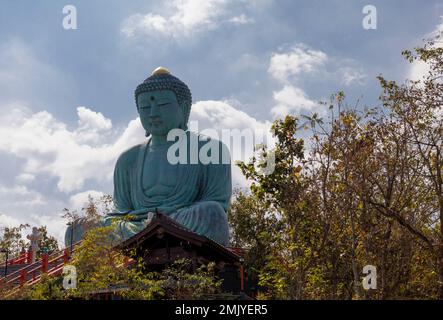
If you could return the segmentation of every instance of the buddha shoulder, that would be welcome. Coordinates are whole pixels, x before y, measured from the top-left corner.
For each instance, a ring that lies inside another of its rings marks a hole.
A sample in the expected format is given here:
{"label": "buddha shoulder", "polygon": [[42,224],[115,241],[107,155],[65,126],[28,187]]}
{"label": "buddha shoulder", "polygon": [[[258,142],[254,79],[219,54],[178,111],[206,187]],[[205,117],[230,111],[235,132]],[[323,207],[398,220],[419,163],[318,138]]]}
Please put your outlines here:
{"label": "buddha shoulder", "polygon": [[129,167],[133,166],[137,158],[140,148],[145,144],[139,144],[128,149],[121,154],[118,158],[116,163],[116,167],[122,168]]}

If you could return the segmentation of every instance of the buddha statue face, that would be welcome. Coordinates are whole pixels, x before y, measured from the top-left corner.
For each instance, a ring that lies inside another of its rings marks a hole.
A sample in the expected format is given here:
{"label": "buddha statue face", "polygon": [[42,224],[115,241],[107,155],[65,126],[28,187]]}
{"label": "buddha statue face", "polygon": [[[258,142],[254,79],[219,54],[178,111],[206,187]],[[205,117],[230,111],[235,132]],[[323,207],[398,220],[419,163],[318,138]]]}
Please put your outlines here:
{"label": "buddha statue face", "polygon": [[177,100],[177,98],[174,92],[170,90],[160,90],[154,91],[140,93],[137,98],[138,111],[142,125],[148,134],[160,136],[166,136],[170,130],[177,128],[183,128],[184,118],[183,111]]}

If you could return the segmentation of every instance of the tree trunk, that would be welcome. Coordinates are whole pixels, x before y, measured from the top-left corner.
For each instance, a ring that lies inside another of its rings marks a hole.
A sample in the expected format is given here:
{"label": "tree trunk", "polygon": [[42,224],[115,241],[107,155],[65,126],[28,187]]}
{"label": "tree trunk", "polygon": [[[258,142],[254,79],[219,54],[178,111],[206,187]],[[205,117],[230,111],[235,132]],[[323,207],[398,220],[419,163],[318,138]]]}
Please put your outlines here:
{"label": "tree trunk", "polygon": [[[356,235],[355,226],[354,215],[351,211],[350,214],[351,229],[352,247],[352,252],[351,256],[352,262],[352,268],[354,280],[354,293],[357,297],[357,299],[361,299],[362,296],[360,288],[361,288],[360,283],[360,273],[358,269],[356,253],[357,242]],[[350,205],[349,203],[349,207],[350,209]]]}
{"label": "tree trunk", "polygon": [[443,300],[443,196],[440,196],[439,202],[440,208],[440,238],[438,244],[438,254],[437,252],[438,260],[438,266],[439,282],[438,295],[438,299]]}

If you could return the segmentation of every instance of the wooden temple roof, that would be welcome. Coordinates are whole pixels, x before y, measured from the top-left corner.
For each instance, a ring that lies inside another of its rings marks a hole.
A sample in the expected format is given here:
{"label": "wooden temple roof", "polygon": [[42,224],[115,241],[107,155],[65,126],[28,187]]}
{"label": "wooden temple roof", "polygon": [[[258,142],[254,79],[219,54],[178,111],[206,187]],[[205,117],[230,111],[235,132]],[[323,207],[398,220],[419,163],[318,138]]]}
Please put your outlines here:
{"label": "wooden temple roof", "polygon": [[169,241],[170,245],[177,243],[183,244],[196,250],[201,255],[212,261],[222,261],[228,263],[238,263],[240,259],[238,253],[204,236],[197,234],[178,223],[174,220],[161,213],[157,212],[145,229],[137,234],[121,243],[118,247],[123,250],[134,249],[137,251],[142,251],[146,249],[153,249],[156,247],[165,245],[165,241]]}

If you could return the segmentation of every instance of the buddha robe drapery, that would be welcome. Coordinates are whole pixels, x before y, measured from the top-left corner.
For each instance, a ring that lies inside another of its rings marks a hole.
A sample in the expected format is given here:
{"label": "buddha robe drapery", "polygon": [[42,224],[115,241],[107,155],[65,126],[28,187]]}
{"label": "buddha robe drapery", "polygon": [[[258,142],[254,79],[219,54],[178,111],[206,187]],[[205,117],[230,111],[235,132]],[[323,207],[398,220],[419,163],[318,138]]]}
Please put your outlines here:
{"label": "buddha robe drapery", "polygon": [[[165,152],[151,152],[150,147],[150,141],[132,148],[122,154],[119,158],[115,167],[114,176],[114,201],[117,212],[109,214],[104,219],[104,225],[110,225],[115,218],[122,218],[129,215],[132,219],[118,219],[116,235],[123,239],[127,239],[144,229],[149,221],[149,213],[157,210],[175,220],[192,231],[205,236],[223,245],[227,245],[229,238],[227,215],[232,189],[230,163],[226,163],[226,158],[229,158],[229,152],[224,144],[215,140],[211,140],[212,145],[217,147],[216,153],[217,163],[203,164],[200,158],[196,164],[191,163],[191,153],[199,152],[207,142],[198,140],[202,136],[188,132],[186,133],[187,158],[186,164],[179,163],[172,166],[167,161]],[[169,166],[173,171],[173,178],[165,182],[161,180],[156,188],[161,188],[161,184],[168,183],[167,193],[151,195],[146,194],[143,184],[143,176],[148,165],[157,166]],[[192,150],[190,141],[192,137],[198,141],[198,150]],[[146,162],[148,151],[151,156],[151,162]],[[212,148],[209,153],[214,152],[216,148]]]}

